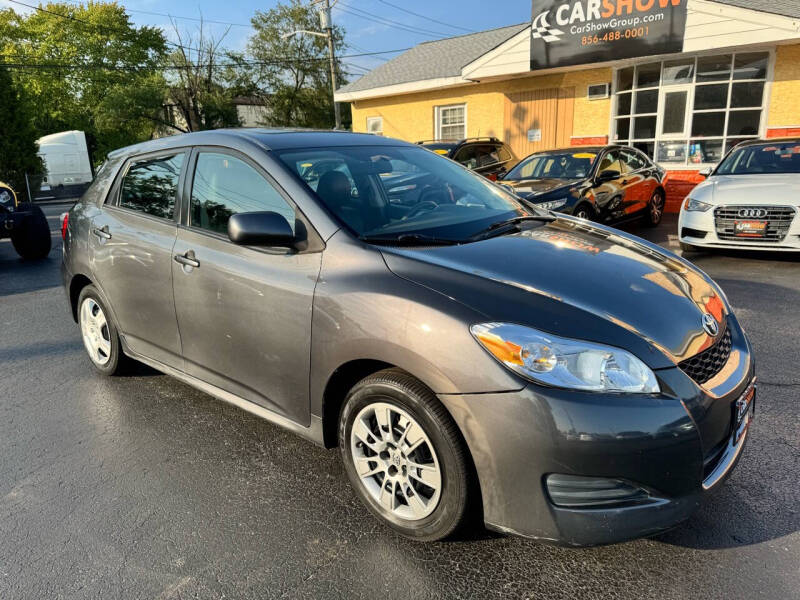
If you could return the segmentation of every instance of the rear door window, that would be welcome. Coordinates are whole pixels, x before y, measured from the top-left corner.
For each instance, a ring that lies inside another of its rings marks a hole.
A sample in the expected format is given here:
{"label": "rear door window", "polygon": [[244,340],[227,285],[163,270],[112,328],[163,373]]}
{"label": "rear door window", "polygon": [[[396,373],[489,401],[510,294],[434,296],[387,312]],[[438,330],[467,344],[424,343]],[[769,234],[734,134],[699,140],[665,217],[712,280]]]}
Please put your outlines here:
{"label": "rear door window", "polygon": [[154,157],[135,161],[129,167],[122,181],[119,199],[119,206],[149,215],[166,219],[172,219],[175,205],[178,183],[185,156],[184,152],[170,155]]}

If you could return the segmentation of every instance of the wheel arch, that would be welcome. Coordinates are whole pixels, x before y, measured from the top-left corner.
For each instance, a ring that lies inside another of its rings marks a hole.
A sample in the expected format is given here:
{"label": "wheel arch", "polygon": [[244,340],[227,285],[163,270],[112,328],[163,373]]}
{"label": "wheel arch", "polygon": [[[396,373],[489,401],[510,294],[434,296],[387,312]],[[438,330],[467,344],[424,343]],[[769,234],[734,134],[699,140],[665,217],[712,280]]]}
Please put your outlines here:
{"label": "wheel arch", "polygon": [[383,361],[371,359],[355,359],[341,365],[330,375],[324,389],[322,397],[322,415],[323,445],[327,448],[334,448],[338,446],[338,425],[341,411],[348,393],[353,386],[366,377],[382,370],[392,368],[398,368],[397,366]]}
{"label": "wheel arch", "polygon": [[94,284],[85,274],[75,274],[69,284],[69,298],[72,316],[74,321],[77,323],[78,319],[77,309],[78,311],[78,300],[83,289],[87,286]]}

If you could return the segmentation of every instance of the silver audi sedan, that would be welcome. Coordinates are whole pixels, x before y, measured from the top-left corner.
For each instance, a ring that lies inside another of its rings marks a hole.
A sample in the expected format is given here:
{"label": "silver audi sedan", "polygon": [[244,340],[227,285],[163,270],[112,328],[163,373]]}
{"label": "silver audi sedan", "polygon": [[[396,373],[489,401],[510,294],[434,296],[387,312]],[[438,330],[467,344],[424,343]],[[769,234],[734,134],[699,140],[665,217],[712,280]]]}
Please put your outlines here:
{"label": "silver audi sedan", "polygon": [[800,203],[800,138],[773,140],[756,140],[737,145],[715,169],[707,172],[708,178],[691,192],[682,205],[679,221],[679,235],[681,247],[684,251],[706,250],[715,248],[790,251],[800,251],[800,221],[796,218]]}

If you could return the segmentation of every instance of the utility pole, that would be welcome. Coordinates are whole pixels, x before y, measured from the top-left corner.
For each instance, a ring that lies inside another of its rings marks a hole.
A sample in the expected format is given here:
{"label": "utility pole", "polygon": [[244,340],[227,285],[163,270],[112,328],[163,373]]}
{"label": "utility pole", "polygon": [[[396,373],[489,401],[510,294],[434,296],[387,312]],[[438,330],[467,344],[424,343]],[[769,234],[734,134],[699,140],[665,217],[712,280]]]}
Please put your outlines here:
{"label": "utility pole", "polygon": [[337,87],[333,33],[330,0],[324,0],[324,4],[320,11],[320,16],[321,28],[326,31],[329,54],[330,73],[332,90],[332,99],[334,108],[335,120],[335,129],[342,129],[340,104],[335,99],[335,92]]}
{"label": "utility pole", "polygon": [[[335,62],[333,31],[331,16],[331,7],[330,0],[313,0],[312,6],[321,2],[322,6],[319,10],[321,30],[323,28],[324,33],[306,30],[298,30],[284,34],[281,37],[285,39],[294,35],[303,34],[327,38],[329,57],[332,102],[333,100],[335,119],[335,129],[342,129],[340,105],[335,100],[335,93],[337,85],[336,81]],[[337,0],[333,0],[335,4]]]}

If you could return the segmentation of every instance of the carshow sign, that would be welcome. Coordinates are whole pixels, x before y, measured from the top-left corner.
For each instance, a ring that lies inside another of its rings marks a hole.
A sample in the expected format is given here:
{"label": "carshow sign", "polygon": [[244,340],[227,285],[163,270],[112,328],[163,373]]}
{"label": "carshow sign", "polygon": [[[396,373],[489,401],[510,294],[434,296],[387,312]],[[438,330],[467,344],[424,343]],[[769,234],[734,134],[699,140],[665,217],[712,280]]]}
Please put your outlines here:
{"label": "carshow sign", "polygon": [[682,52],[685,32],[688,0],[532,0],[531,70],[537,70],[610,61],[620,59]]}

